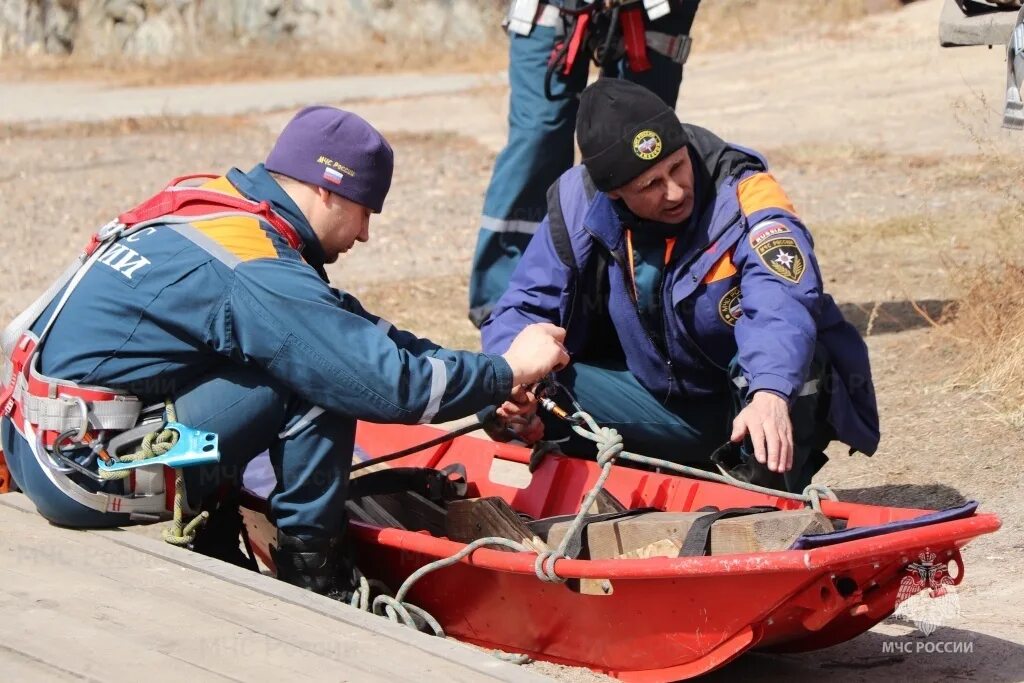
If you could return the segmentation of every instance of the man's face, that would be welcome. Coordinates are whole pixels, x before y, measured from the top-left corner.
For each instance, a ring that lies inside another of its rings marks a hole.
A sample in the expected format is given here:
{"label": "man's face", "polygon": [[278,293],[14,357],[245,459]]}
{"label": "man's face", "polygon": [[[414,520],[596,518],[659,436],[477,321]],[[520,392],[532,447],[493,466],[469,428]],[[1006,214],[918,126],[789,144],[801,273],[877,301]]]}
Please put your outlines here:
{"label": "man's face", "polygon": [[326,263],[334,263],[340,255],[353,247],[356,242],[367,242],[369,238],[369,222],[371,210],[359,204],[326,190],[321,190],[319,209],[315,224],[311,221],[320,240],[325,256]]}
{"label": "man's face", "polygon": [[684,146],[623,186],[607,193],[612,199],[622,199],[630,210],[640,218],[668,224],[677,224],[689,219],[694,209],[694,174],[688,147]]}

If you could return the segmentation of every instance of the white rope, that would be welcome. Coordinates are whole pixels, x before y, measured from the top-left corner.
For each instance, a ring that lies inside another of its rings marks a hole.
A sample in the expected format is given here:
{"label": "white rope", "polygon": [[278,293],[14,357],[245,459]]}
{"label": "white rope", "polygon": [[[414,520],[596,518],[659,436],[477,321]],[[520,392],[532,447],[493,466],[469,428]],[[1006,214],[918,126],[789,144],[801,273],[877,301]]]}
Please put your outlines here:
{"label": "white rope", "polygon": [[[585,411],[580,410],[569,418],[575,433],[597,444],[597,463],[602,468],[598,479],[582,501],[580,508],[557,549],[538,553],[534,565],[535,574],[540,580],[553,583],[566,581],[554,571],[556,562],[561,559],[571,559],[567,553],[595,500],[603,489],[617,458],[673,471],[692,477],[726,484],[754,492],[804,502],[820,513],[820,499],[838,500],[834,492],[823,484],[811,484],[799,494],[767,488],[739,480],[724,473],[719,474],[625,451],[621,435],[613,428],[602,427]],[[501,546],[520,552],[536,552],[533,548],[509,539],[498,537],[487,537],[473,541],[451,556],[426,564],[407,577],[393,597],[387,594],[387,589],[383,584],[362,579],[351,600],[351,605],[419,630],[429,628],[436,636],[445,637],[445,633],[439,622],[425,610],[404,600],[416,582],[428,574],[456,564],[479,548],[487,546]],[[495,651],[495,657],[521,664],[532,660],[527,656]],[[370,602],[370,593],[374,587],[381,593]]]}

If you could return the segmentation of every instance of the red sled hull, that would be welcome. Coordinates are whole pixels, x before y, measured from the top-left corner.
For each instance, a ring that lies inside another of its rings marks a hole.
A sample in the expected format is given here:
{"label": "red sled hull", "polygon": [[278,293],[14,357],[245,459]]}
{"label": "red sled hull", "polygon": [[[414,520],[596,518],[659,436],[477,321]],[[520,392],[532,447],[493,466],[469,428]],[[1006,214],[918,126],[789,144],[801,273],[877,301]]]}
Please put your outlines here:
{"label": "red sled hull", "polygon": [[[628,681],[672,681],[696,676],[720,667],[751,648],[796,652],[826,647],[853,638],[892,614],[907,565],[926,552],[959,567],[956,583],[964,579],[959,550],[972,538],[1000,528],[996,515],[977,514],[969,517],[808,550],[699,557],[603,560],[559,560],[556,573],[571,580],[564,584],[542,583],[534,573],[535,555],[482,548],[455,565],[429,574],[416,583],[407,599],[430,612],[450,636],[476,645],[529,655],[536,659],[590,668]],[[549,455],[523,489],[491,480],[496,462],[527,464],[529,449],[465,436],[394,462],[392,466],[442,468],[457,462],[466,467],[470,496],[501,496],[516,510],[537,518],[574,513],[600,473],[595,462]],[[616,466],[605,488],[629,508],[652,507],[667,511],[694,511],[710,504],[722,508],[761,505],[800,509],[801,503],[698,480]],[[408,576],[425,564],[457,553],[464,545],[423,533],[351,523],[360,568],[395,591]],[[360,424],[356,445],[370,458],[430,440],[440,433],[434,428]],[[915,518],[929,511],[824,501],[821,508],[828,517],[847,519],[847,529]],[[267,562],[275,532],[255,500],[244,513],[254,550]],[[598,579],[610,592],[580,591],[580,579]]]}

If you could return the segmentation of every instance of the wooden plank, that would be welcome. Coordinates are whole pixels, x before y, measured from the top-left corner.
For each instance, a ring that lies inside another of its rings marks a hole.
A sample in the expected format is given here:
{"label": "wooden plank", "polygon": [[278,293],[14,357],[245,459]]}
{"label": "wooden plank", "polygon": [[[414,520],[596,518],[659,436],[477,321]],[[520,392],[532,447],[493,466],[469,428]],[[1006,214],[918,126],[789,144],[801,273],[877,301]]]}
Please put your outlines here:
{"label": "wooden plank", "polygon": [[[693,522],[705,513],[650,512],[621,519],[593,522],[587,526],[584,536],[584,549],[580,557],[591,559],[637,558],[676,556]],[[571,520],[552,523],[545,537],[550,547],[558,547],[571,524]]]}
{"label": "wooden plank", "polygon": [[[549,517],[531,521],[527,523],[528,528],[551,548],[554,549],[561,541],[569,524],[573,521],[574,516],[565,515],[563,516]],[[556,529],[553,536],[552,529]]]}
{"label": "wooden plank", "polygon": [[427,531],[433,535],[438,537],[446,535],[446,509],[413,491],[391,494],[377,495],[372,497],[374,501],[386,510],[389,514],[400,522],[403,528],[412,531]]}
{"label": "wooden plank", "polygon": [[788,549],[796,539],[805,534],[829,533],[835,529],[829,519],[820,513],[812,510],[783,510],[716,521],[711,530],[711,555],[780,551]]}
{"label": "wooden plank", "polygon": [[388,528],[406,529],[401,521],[390,513],[388,509],[372,496],[367,496],[354,501],[355,504],[363,508],[372,518],[376,520],[375,525]]}
{"label": "wooden plank", "polygon": [[706,513],[686,512],[650,512],[631,517],[591,524],[587,530],[587,543],[590,559],[667,557],[677,556],[691,525]]}
{"label": "wooden plank", "polygon": [[533,532],[511,507],[502,499],[497,497],[453,501],[448,506],[446,524],[446,535],[453,541],[468,543],[485,537],[494,536],[510,539],[524,544],[538,552],[542,552],[548,549],[547,544]]}
{"label": "wooden plank", "polygon": [[350,519],[374,526],[381,526],[380,521],[368,511],[354,500],[346,500],[345,507]]}
{"label": "wooden plank", "polygon": [[606,490],[602,489],[588,511],[589,514],[599,514],[624,512],[629,509]]}
{"label": "wooden plank", "polygon": [[[284,583],[124,531],[79,532],[50,527],[39,515],[11,507],[10,499],[23,496],[10,494],[0,497],[0,529],[4,529],[4,550],[0,557],[0,673],[29,672],[24,676],[0,676],[4,680],[48,680],[63,677],[108,683],[145,680],[149,683],[200,681],[299,680],[336,682],[340,680],[469,683],[481,680],[540,680],[535,676],[456,643],[428,637]],[[115,656],[97,655],[116,640]]]}

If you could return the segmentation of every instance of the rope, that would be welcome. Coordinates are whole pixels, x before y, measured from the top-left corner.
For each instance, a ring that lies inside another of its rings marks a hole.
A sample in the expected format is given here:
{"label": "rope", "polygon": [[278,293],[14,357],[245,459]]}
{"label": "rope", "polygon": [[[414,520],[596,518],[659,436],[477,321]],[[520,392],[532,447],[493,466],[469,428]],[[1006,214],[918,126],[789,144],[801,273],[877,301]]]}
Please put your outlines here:
{"label": "rope", "polygon": [[[209,511],[204,511],[187,523],[184,522],[185,509],[185,489],[184,474],[182,468],[175,468],[175,491],[173,505],[172,525],[163,531],[163,540],[169,544],[181,547],[188,546],[194,541],[197,530],[209,518]],[[136,452],[119,457],[120,462],[140,462],[166,454],[177,444],[180,436],[177,431],[170,429],[163,429],[146,434]],[[128,478],[131,474],[131,470],[99,471],[101,478],[107,480],[118,480]],[[169,400],[165,400],[165,422],[173,422],[177,420],[173,403]]]}
{"label": "rope", "polygon": [[810,484],[800,494],[761,486],[737,479],[725,473],[720,474],[660,459],[629,452],[621,449],[621,437],[616,430],[600,427],[587,412],[579,411],[570,417],[577,422],[571,427],[577,434],[596,443],[598,447],[598,462],[601,462],[602,449],[613,442],[619,444],[619,451],[617,456],[623,460],[668,470],[692,477],[725,484],[753,492],[803,502],[816,511],[821,512],[820,501],[824,498],[834,501],[839,500],[834,492],[825,484]]}
{"label": "rope", "polygon": [[[531,548],[512,540],[498,537],[488,537],[474,541],[452,556],[425,565],[409,576],[403,583],[395,595],[391,596],[386,585],[379,581],[360,576],[359,584],[349,601],[350,606],[384,617],[394,623],[407,626],[419,631],[429,630],[436,636],[443,638],[447,637],[440,623],[428,611],[404,600],[414,584],[426,575],[457,563],[480,547],[489,546],[502,546],[521,552],[534,552]],[[493,650],[492,655],[499,659],[515,664],[525,664],[533,661],[530,656],[519,653],[508,653],[498,650]],[[373,590],[377,590],[379,594],[370,601]],[[543,578],[538,571],[538,577]]]}
{"label": "rope", "polygon": [[[603,488],[617,459],[621,459],[677,472],[691,477],[723,483],[750,491],[804,502],[820,513],[821,499],[838,500],[834,492],[824,484],[811,484],[798,494],[768,488],[741,481],[726,474],[719,474],[625,451],[621,434],[616,429],[599,426],[590,414],[580,409],[574,400],[577,412],[567,418],[576,433],[597,445],[597,463],[602,469],[594,485],[584,498],[579,510],[557,549],[538,553],[534,565],[535,574],[540,580],[553,583],[566,581],[555,572],[555,563],[561,559],[570,559],[568,552],[592,505]],[[407,595],[415,583],[428,574],[456,564],[479,548],[487,546],[501,546],[520,552],[536,552],[531,548],[513,540],[497,537],[487,537],[471,542],[454,555],[426,564],[408,577],[393,597],[387,594],[387,589],[379,582],[371,582],[362,577],[350,601],[351,605],[387,618],[391,621],[420,630],[428,628],[438,637],[446,637],[443,629],[438,621],[425,610],[405,601]],[[526,655],[495,651],[491,654],[503,660],[519,664],[533,661]],[[384,589],[370,602],[372,588]]]}

